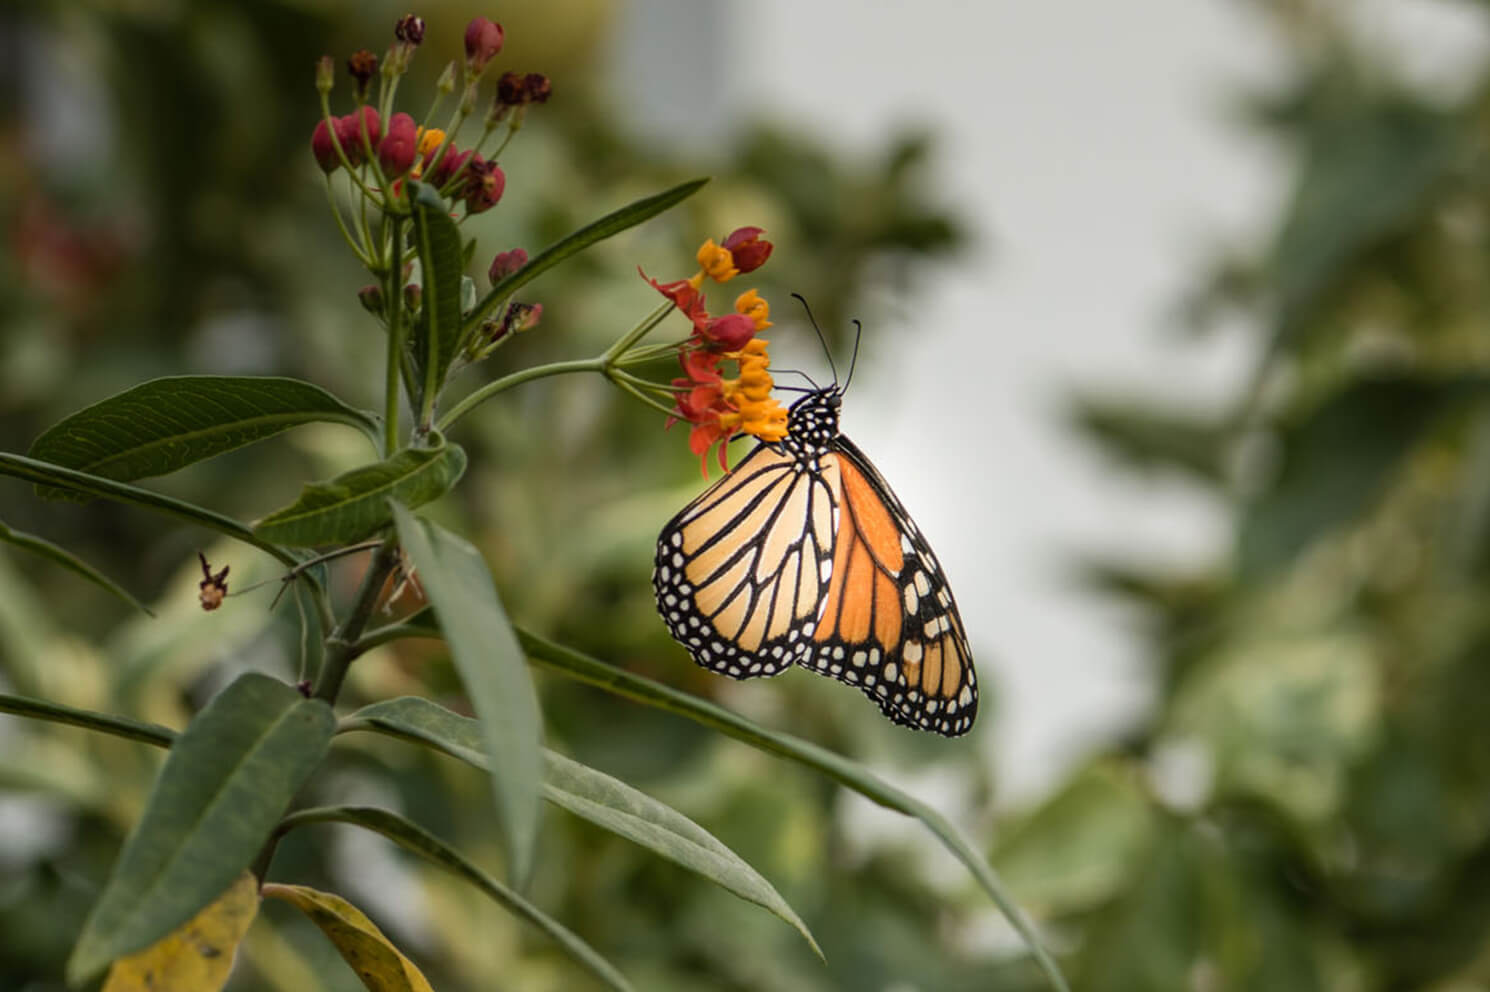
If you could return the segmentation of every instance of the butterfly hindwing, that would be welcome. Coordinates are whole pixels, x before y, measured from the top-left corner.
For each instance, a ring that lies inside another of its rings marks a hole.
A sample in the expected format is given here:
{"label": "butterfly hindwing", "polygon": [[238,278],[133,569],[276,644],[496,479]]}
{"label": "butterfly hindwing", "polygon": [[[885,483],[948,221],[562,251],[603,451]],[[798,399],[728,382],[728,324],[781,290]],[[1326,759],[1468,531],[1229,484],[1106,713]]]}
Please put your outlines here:
{"label": "butterfly hindwing", "polygon": [[777,675],[808,649],[831,563],[835,480],[802,469],[795,456],[776,447],[762,444],[666,524],[660,536],[653,580],[660,611],[675,639],[686,646],[697,662],[719,673],[742,678]]}
{"label": "butterfly hindwing", "polygon": [[839,459],[839,516],[832,576],[813,637],[813,651],[797,663],[860,688],[895,723],[957,737],[971,727],[977,708],[976,678],[963,625],[940,565],[921,533],[881,475],[855,445],[840,434],[829,457]]}

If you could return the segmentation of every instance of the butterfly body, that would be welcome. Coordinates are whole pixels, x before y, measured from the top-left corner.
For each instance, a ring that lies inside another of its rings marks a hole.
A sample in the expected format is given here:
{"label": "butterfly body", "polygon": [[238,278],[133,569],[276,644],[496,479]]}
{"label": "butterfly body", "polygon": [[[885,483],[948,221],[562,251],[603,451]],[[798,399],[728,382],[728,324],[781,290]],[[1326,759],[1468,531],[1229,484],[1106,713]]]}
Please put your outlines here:
{"label": "butterfly body", "polygon": [[736,467],[677,514],[660,533],[653,581],[660,611],[673,635],[704,668],[739,679],[775,675],[794,664],[861,688],[895,723],[958,737],[971,727],[977,708],[976,678],[962,622],[936,557],[882,476],[838,428],[841,391],[836,386],[812,391],[791,407],[787,434],[779,443],[759,443]]}

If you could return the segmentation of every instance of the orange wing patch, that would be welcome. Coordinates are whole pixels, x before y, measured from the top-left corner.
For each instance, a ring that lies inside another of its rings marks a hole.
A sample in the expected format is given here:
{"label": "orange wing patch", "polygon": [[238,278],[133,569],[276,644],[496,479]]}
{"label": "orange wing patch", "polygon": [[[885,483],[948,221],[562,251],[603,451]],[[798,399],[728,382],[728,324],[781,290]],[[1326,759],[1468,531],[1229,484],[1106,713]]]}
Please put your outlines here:
{"label": "orange wing patch", "polygon": [[896,581],[904,562],[899,529],[866,478],[847,459],[838,459],[841,489],[840,518],[832,574],[821,620],[812,638],[819,642],[837,639],[854,645],[876,640],[883,651],[891,652],[900,642],[902,613]]}

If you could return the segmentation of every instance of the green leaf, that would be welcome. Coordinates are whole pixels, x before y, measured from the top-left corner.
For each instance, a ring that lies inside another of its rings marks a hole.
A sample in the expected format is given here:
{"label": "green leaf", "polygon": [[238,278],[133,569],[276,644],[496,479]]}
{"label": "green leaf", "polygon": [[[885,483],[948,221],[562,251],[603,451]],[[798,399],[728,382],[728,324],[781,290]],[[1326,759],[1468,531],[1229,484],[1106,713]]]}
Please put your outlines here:
{"label": "green leaf", "polygon": [[417,570],[417,575],[443,631],[452,658],[482,728],[483,751],[488,759],[497,816],[510,874],[520,884],[528,877],[537,838],[541,774],[540,715],[536,694],[525,658],[503,609],[485,562],[474,547],[456,535],[419,519],[397,503],[392,508],[401,545]]}
{"label": "green leaf", "polygon": [[[765,908],[796,928],[820,956],[822,952],[804,923],[765,878],[719,840],[676,810],[608,775],[550,751],[544,751],[544,796],[546,800],[625,838],[707,878],[741,898]],[[371,729],[424,743],[479,768],[490,767],[483,753],[479,723],[419,697],[404,697],[367,706],[343,720],[342,730]]]}
{"label": "green leaf", "polygon": [[301,826],[318,823],[350,823],[381,834],[406,849],[464,878],[518,917],[532,924],[550,937],[568,954],[611,988],[625,992],[631,987],[623,975],[581,939],[514,891],[492,878],[460,853],[421,827],[392,812],[377,808],[342,806],[302,810],[285,817],[278,831],[284,833]]}
{"label": "green leaf", "polygon": [[77,492],[143,507],[214,530],[261,549],[287,565],[295,566],[299,562],[294,556],[270,541],[261,538],[242,523],[208,509],[148,490],[22,456],[0,451],[0,473],[33,482],[39,485],[64,487]]}
{"label": "green leaf", "polygon": [[569,257],[598,242],[645,221],[679,203],[701,189],[709,180],[702,178],[683,183],[660,193],[636,201],[574,232],[535,255],[522,267],[497,283],[465,319],[464,328],[468,331],[476,326],[494,309],[520,287]]}
{"label": "green leaf", "polygon": [[351,543],[367,537],[390,523],[389,499],[417,507],[446,494],[464,472],[467,459],[461,446],[445,443],[442,437],[437,447],[404,449],[385,461],[354,469],[326,482],[306,484],[296,502],[265,517],[254,526],[254,533],[263,540],[303,547]]}
{"label": "green leaf", "polygon": [[1233,433],[1225,422],[1187,411],[1165,410],[1144,404],[1087,397],[1079,399],[1072,405],[1069,416],[1075,428],[1100,445],[1103,453],[1138,471],[1168,470],[1181,472],[1212,487],[1225,484],[1228,445]]}
{"label": "green leaf", "polygon": [[518,628],[517,633],[523,648],[533,661],[550,670],[636,702],[671,712],[744,742],[760,750],[781,756],[814,770],[878,804],[920,820],[971,873],[1021,937],[1052,986],[1062,992],[1069,990],[1055,963],[1039,941],[1029,920],[1008,895],[1002,882],[986,861],[949,821],[930,806],[893,787],[851,761],[807,741],[761,727],[721,707],[615,667]]}
{"label": "green leaf", "polygon": [[168,728],[128,718],[79,709],[46,700],[0,692],[0,712],[76,726],[154,745],[169,748],[176,738],[176,733]]}
{"label": "green leaf", "polygon": [[[271,377],[183,376],[150,380],[94,404],[62,420],[39,436],[28,451],[30,457],[121,482],[168,474],[193,463],[248,445],[304,423],[323,421],[351,424],[376,439],[376,425],[367,414],[350,407],[316,385],[289,378]],[[67,497],[71,494],[48,488],[41,493],[50,498]]]}
{"label": "green leaf", "polygon": [[1283,425],[1281,463],[1275,481],[1245,509],[1241,523],[1238,556],[1242,574],[1258,578],[1286,565],[1313,541],[1357,519],[1377,502],[1409,451],[1441,417],[1463,401],[1490,396],[1490,377],[1467,375],[1437,378],[1385,374],[1351,383],[1292,424]]}
{"label": "green leaf", "polygon": [[114,959],[150,945],[183,924],[226,889],[257,854],[298,789],[320,762],[334,733],[335,721],[329,706],[305,698],[291,686],[258,673],[241,676],[207,705],[176,741],[148,799],[145,812],[128,837],[108,881],[88,917],[67,966],[68,982],[81,983]]}
{"label": "green leaf", "polygon": [[79,558],[57,545],[39,537],[14,530],[0,521],[0,540],[48,558],[59,565],[106,590],[125,602],[147,614],[153,616],[150,610],[119,585]]}
{"label": "green leaf", "polygon": [[462,339],[461,306],[462,248],[458,229],[449,214],[449,208],[433,187],[424,183],[416,183],[413,198],[413,243],[420,261],[423,282],[420,314],[412,330],[411,345],[418,373],[425,378],[418,384],[421,392],[440,389]]}

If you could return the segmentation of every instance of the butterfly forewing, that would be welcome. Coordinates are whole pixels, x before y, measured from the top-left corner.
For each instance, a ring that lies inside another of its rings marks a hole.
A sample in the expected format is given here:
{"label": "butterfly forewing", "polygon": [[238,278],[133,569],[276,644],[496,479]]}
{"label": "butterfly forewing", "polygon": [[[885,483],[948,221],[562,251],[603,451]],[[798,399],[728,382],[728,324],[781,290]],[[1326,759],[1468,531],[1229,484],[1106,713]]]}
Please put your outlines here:
{"label": "butterfly forewing", "polygon": [[664,527],[659,542],[653,581],[661,613],[674,637],[706,668],[738,678],[775,675],[807,651],[831,565],[837,469],[808,471],[791,453],[761,444],[727,475],[681,511]]}

